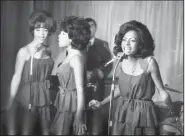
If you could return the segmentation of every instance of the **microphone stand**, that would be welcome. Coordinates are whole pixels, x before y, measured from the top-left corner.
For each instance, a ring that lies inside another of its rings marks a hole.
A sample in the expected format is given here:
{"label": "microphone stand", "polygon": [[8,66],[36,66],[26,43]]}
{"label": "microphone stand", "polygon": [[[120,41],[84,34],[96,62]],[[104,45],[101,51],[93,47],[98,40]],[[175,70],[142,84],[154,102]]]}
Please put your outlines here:
{"label": "microphone stand", "polygon": [[32,81],[33,67],[33,59],[35,54],[38,50],[37,48],[36,51],[32,54],[30,64],[30,97],[29,104],[28,108],[30,112],[31,110],[32,104],[31,99],[31,95],[32,91],[31,93],[32,89]]}
{"label": "microphone stand", "polygon": [[118,65],[123,56],[121,57],[120,57],[116,63],[115,68],[114,66],[112,81],[111,87],[110,100],[109,112],[108,125],[108,135],[111,135],[113,123],[112,121],[113,119],[113,103],[114,97],[115,83],[115,73]]}

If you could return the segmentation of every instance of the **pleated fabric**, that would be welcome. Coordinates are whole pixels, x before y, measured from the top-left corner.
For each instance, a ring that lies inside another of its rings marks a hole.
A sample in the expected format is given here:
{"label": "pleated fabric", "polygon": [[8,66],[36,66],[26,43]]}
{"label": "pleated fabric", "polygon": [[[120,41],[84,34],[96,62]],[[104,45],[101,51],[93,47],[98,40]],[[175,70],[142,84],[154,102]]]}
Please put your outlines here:
{"label": "pleated fabric", "polygon": [[51,126],[50,130],[52,134],[57,135],[71,135],[72,133],[73,123],[74,119],[77,109],[77,94],[75,81],[74,72],[69,63],[64,64],[62,63],[61,63],[57,70],[58,80],[59,78],[60,87],[58,93],[57,93],[54,105],[56,107],[57,111]]}
{"label": "pleated fabric", "polygon": [[[17,94],[15,98],[25,110],[28,110],[29,108],[29,104],[31,104],[31,112],[38,113],[36,114],[40,116],[39,117],[48,121],[50,120],[50,107],[51,103],[49,90],[50,84],[48,80],[47,80],[51,73],[54,63],[54,62],[51,58],[43,59],[39,59],[33,58],[33,73],[31,77],[30,74],[30,67],[31,59],[25,62],[24,69],[23,67],[22,77],[19,89]],[[36,111],[34,110],[37,109]]]}
{"label": "pleated fabric", "polygon": [[121,97],[116,108],[115,116],[114,114],[115,119],[113,127],[113,135],[135,135],[136,129],[137,128],[156,128],[158,124],[158,122],[155,111],[154,106],[154,104],[152,100],[152,96],[154,95],[155,91],[155,86],[150,74],[150,73],[147,72],[148,65],[148,61],[144,61],[146,62],[142,62],[144,67],[145,68],[143,73],[137,76],[133,76],[126,73],[121,69],[121,65],[119,65],[118,70],[118,81],[121,94]]}

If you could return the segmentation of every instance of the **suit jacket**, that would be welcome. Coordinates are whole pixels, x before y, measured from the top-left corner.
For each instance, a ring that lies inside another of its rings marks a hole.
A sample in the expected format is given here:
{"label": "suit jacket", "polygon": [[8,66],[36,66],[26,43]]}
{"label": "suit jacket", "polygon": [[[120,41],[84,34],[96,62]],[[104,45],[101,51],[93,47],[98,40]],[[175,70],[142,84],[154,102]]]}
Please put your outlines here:
{"label": "suit jacket", "polygon": [[107,76],[110,71],[110,66],[109,69],[105,68],[103,68],[103,65],[111,59],[111,55],[110,50],[108,46],[108,42],[102,40],[97,38],[95,38],[94,43],[92,46],[90,46],[87,52],[87,69],[88,71],[92,71],[94,69],[98,68],[102,70],[103,70],[103,71],[106,75],[104,76]]}
{"label": "suit jacket", "polygon": [[[95,37],[94,44],[90,46],[87,52],[87,71],[93,71],[95,76],[93,77],[93,81],[99,83],[99,88],[96,93],[97,94],[91,95],[95,97],[92,97],[99,100],[101,100],[103,96],[103,79],[108,76],[112,68],[112,65],[110,65],[106,67],[104,67],[104,64],[109,61],[112,57],[111,56],[110,50],[108,44],[108,42],[102,40]],[[100,78],[96,72],[95,72],[97,69],[103,72],[104,76],[103,78]]]}

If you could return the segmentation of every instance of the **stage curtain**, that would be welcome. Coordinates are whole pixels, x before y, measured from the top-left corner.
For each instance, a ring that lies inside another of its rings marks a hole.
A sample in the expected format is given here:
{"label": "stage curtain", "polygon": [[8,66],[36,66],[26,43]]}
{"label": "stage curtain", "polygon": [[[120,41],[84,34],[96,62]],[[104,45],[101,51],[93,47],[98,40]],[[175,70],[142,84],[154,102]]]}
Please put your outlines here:
{"label": "stage curtain", "polygon": [[[178,90],[183,93],[183,54],[184,51],[183,46],[183,1],[48,1],[1,1],[1,94],[2,102],[7,99],[5,97],[9,92],[10,82],[14,71],[15,59],[18,49],[24,46],[31,41],[31,36],[28,31],[28,23],[27,21],[30,14],[34,9],[43,9],[51,12],[57,20],[58,24],[65,16],[70,16],[72,15],[84,17],[91,17],[96,20],[98,27],[96,35],[99,38],[105,40],[109,43],[109,47],[111,51],[114,45],[114,38],[119,29],[120,25],[131,20],[137,20],[147,25],[155,41],[156,48],[154,53],[160,68],[161,74],[164,84],[168,84],[172,88]],[[57,32],[52,36],[51,35],[46,43],[52,46],[52,57],[55,59],[60,50],[58,46],[58,38],[59,28],[57,28]],[[183,100],[183,94],[168,91],[172,96],[173,100]],[[157,100],[161,100],[157,94]],[[111,77],[112,73],[108,76]]]}
{"label": "stage curtain", "polygon": [[30,42],[31,42],[31,35],[29,34],[28,23],[28,19],[31,12],[33,11],[34,7],[34,2],[32,1],[1,1],[1,103],[2,109],[7,100],[9,95],[10,83],[14,72],[15,66],[16,55],[19,49],[24,46]]}

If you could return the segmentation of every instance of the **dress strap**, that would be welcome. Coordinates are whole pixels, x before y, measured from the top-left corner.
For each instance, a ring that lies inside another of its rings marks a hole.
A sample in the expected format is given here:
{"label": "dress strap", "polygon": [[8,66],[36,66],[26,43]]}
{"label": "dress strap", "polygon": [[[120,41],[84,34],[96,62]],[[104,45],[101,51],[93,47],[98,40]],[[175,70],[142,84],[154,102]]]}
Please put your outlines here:
{"label": "dress strap", "polygon": [[153,56],[149,56],[147,59],[147,63],[146,72],[148,72],[149,65],[151,61],[154,57]]}
{"label": "dress strap", "polygon": [[119,78],[120,73],[122,70],[121,66],[121,62],[120,61],[116,69],[116,70],[115,74],[116,72],[115,77],[117,77]]}
{"label": "dress strap", "polygon": [[[65,53],[61,54],[63,59],[63,60],[58,62],[57,67],[59,67],[63,62],[66,58],[68,54],[67,50],[63,52]],[[64,59],[63,57],[64,55]]]}
{"label": "dress strap", "polygon": [[29,47],[25,47],[27,52],[28,52],[29,55],[26,57],[27,62],[30,58],[31,60],[31,54],[28,48]]}
{"label": "dress strap", "polygon": [[63,60],[63,62],[62,60],[59,64],[58,62],[58,67],[62,64],[64,64],[62,63],[67,64],[71,62],[70,61],[75,57],[78,56],[82,56],[84,55],[76,54],[72,56],[71,56],[67,62],[65,63],[64,62],[64,60],[68,57],[66,56]]}

